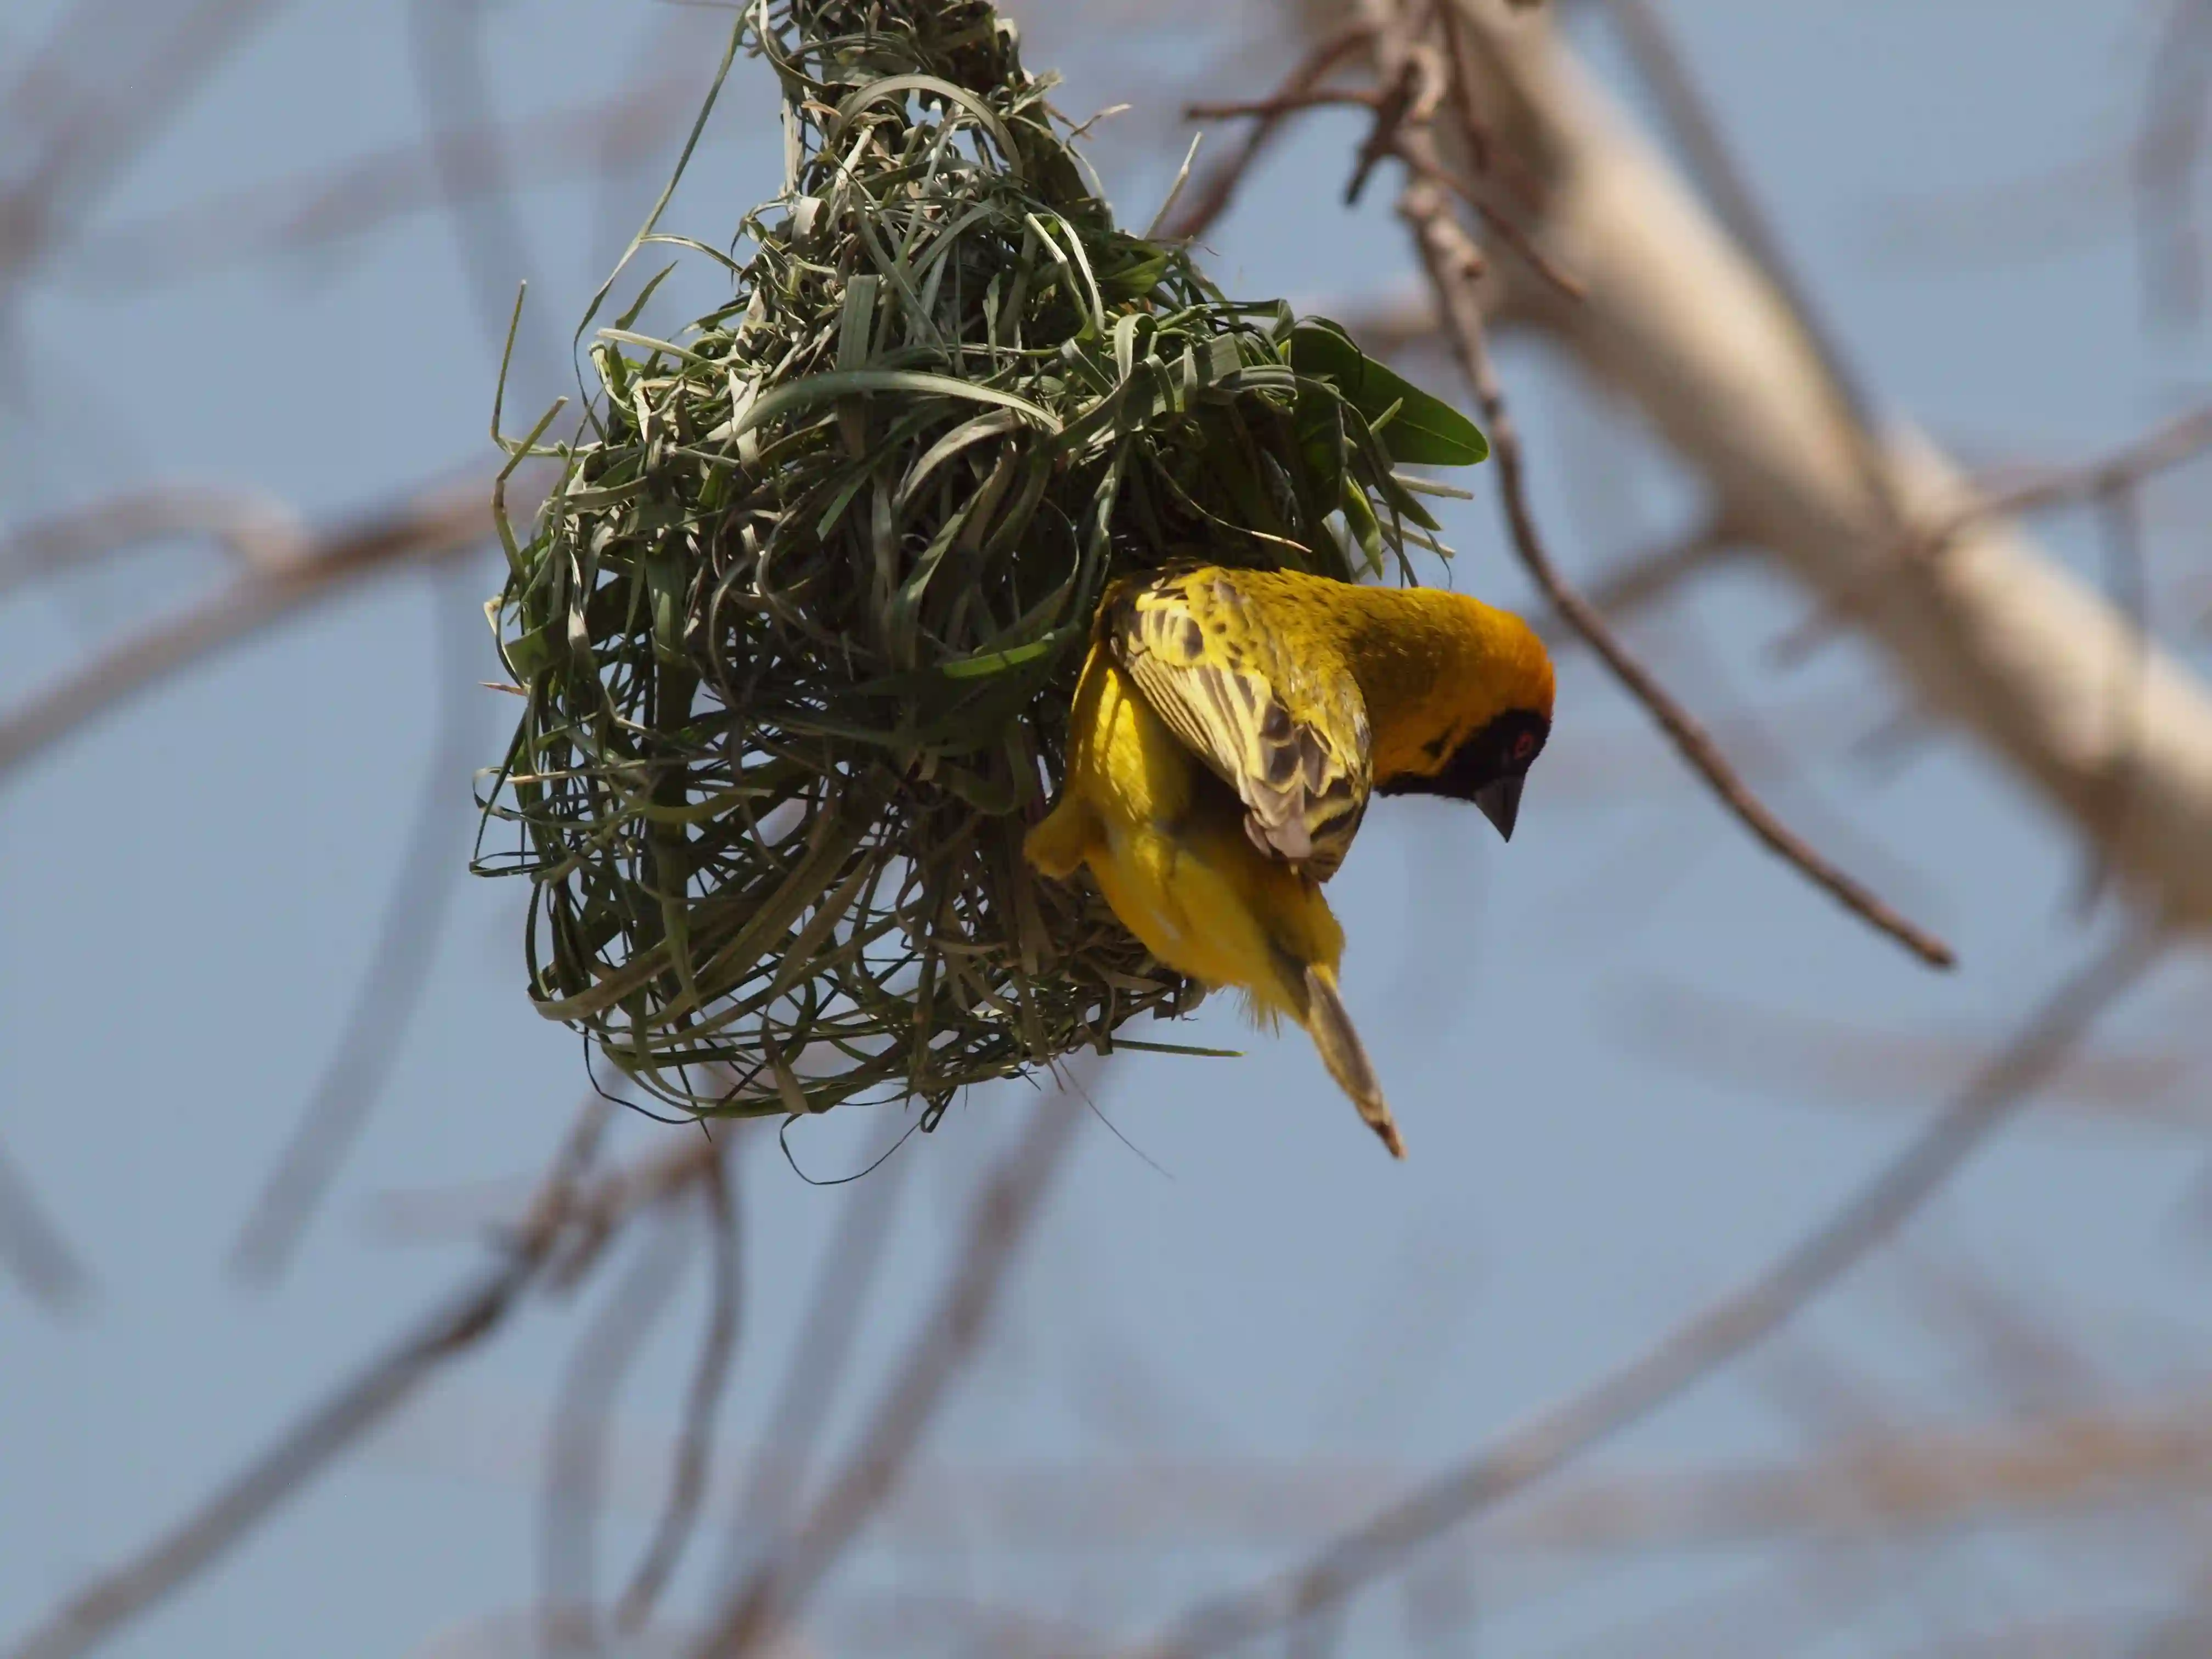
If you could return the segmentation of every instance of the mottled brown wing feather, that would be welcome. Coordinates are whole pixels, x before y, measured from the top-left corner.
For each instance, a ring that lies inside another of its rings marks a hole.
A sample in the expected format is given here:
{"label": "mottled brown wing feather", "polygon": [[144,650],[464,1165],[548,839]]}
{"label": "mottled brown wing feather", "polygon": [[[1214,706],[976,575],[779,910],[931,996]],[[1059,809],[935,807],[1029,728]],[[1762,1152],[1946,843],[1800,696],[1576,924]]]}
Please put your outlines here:
{"label": "mottled brown wing feather", "polygon": [[1104,621],[1117,659],[1170,730],[1212,770],[1235,788],[1246,807],[1246,831],[1258,848],[1325,881],[1340,866],[1363,815],[1371,787],[1370,732],[1364,701],[1354,681],[1339,667],[1302,659],[1261,622],[1227,573],[1204,570],[1158,577],[1120,589]]}

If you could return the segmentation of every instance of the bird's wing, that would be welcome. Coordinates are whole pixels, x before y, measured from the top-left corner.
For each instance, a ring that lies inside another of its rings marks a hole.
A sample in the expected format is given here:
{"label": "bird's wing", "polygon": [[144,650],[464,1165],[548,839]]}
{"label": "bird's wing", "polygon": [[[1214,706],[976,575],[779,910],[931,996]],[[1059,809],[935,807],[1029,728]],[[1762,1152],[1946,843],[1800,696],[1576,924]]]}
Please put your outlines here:
{"label": "bird's wing", "polygon": [[1104,631],[1117,659],[1157,714],[1193,752],[1236,790],[1246,808],[1246,832],[1259,849],[1326,881],[1341,864],[1364,813],[1372,782],[1369,720],[1358,685],[1340,664],[1311,659],[1291,650],[1226,574],[1208,569],[1156,577],[1126,586],[1109,600]]}

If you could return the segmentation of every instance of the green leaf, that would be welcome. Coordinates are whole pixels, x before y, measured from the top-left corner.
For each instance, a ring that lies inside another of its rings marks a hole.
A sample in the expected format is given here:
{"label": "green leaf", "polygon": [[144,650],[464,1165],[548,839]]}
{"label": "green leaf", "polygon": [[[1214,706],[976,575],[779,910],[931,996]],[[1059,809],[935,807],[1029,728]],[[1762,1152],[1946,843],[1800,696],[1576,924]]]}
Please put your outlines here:
{"label": "green leaf", "polygon": [[556,653],[545,627],[542,625],[504,641],[502,653],[509,672],[520,684],[527,685],[540,670],[550,665]]}
{"label": "green leaf", "polygon": [[1009,649],[984,653],[939,664],[936,671],[945,678],[957,679],[976,678],[996,674],[1056,651],[1073,630],[1061,629],[1042,639]]}
{"label": "green leaf", "polygon": [[1452,406],[1419,388],[1361,351],[1340,326],[1322,318],[1301,319],[1291,333],[1288,362],[1298,374],[1331,381],[1347,402],[1371,423],[1392,459],[1403,465],[1471,465],[1486,459],[1490,449],[1480,428]]}
{"label": "green leaf", "polygon": [[1110,300],[1120,301],[1140,299],[1151,294],[1168,270],[1169,258],[1165,252],[1157,252],[1137,258],[1114,269],[1099,268],[1096,273],[1102,289]]}
{"label": "green leaf", "polygon": [[1324,518],[1339,506],[1346,485],[1345,471],[1346,444],[1340,402],[1318,387],[1303,386],[1294,400],[1291,418],[1298,448],[1306,464],[1305,475],[1297,481],[1304,486],[1304,508],[1315,521]]}

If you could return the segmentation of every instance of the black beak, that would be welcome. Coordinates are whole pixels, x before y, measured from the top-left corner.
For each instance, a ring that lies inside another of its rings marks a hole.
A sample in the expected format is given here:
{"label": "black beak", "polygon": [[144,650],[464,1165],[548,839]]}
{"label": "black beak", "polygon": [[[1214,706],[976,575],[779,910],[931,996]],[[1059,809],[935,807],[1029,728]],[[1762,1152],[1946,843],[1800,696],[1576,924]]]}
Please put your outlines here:
{"label": "black beak", "polygon": [[1525,782],[1525,774],[1516,774],[1499,778],[1475,791],[1473,797],[1474,802],[1496,827],[1502,838],[1510,842]]}

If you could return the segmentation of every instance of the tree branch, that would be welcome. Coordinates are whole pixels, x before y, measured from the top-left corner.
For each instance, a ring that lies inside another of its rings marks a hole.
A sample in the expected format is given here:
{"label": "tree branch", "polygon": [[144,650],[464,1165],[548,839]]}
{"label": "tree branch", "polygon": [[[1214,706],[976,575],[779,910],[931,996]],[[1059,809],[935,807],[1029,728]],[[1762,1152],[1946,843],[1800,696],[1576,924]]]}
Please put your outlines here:
{"label": "tree branch", "polygon": [[2064,1057],[2099,1016],[2142,975],[2165,948],[2162,937],[2146,929],[2132,932],[2069,978],[1944,1111],[1844,1203],[1745,1286],[1721,1299],[1639,1357],[1420,1488],[1314,1557],[1306,1565],[1251,1589],[1204,1602],[1138,1654],[1144,1659],[1194,1659],[1228,1650],[1338,1601],[1391,1569],[1412,1550],[1547,1476],[1755,1346],[1889,1237],[1981,1146]]}
{"label": "tree branch", "polygon": [[[403,1041],[428,988],[430,972],[456,884],[463,793],[477,757],[482,694],[469,670],[481,647],[480,617],[453,580],[433,586],[437,640],[438,728],[401,863],[387,899],[368,970],[360,982],[337,1042],[233,1247],[229,1266],[240,1276],[268,1285],[280,1276],[403,1053]],[[466,567],[454,563],[447,568],[465,577]]]}
{"label": "tree branch", "polygon": [[[1083,1115],[1064,1091],[1039,1102],[1022,1139],[986,1181],[970,1211],[967,1243],[938,1304],[887,1382],[884,1395],[851,1456],[786,1544],[758,1565],[720,1607],[694,1652],[695,1659],[737,1659],[765,1648],[787,1629],[859,1532],[896,1486],[948,1391],[979,1346],[1003,1284]],[[1063,1064],[1091,1071],[1097,1063],[1080,1055]]]}
{"label": "tree branch", "polygon": [[722,1133],[730,1150],[708,1162],[701,1189],[708,1223],[709,1314],[707,1330],[688,1395],[667,1503],[650,1543],[616,1610],[614,1623],[618,1632],[632,1633],[642,1626],[678,1564],[698,1519],[710,1469],[715,1425],[738,1342],[743,1288],[743,1237],[732,1165],[740,1145],[735,1124],[724,1124]]}
{"label": "tree branch", "polygon": [[2131,440],[2106,455],[2086,464],[2048,470],[2008,487],[1990,491],[1961,510],[1930,539],[1942,544],[1971,524],[1990,518],[2027,514],[2072,502],[2101,499],[2133,488],[2161,473],[2212,450],[2212,409],[2199,409],[2181,415]]}
{"label": "tree branch", "polygon": [[[1276,136],[1284,112],[1279,109],[1261,114],[1235,155],[1209,167],[1161,233],[1166,240],[1188,241],[1202,238],[1225,214],[1247,174]],[[1354,52],[1366,39],[1364,28],[1356,26],[1342,28],[1317,45],[1285,81],[1273,100],[1295,100],[1315,90],[1338,64]]]}
{"label": "tree branch", "polygon": [[1723,805],[1766,846],[1850,910],[1935,966],[1948,967],[1954,959],[1948,945],[1906,919],[1790,830],[1744,783],[1716,744],[1626,648],[1595,608],[1568,585],[1543,545],[1528,503],[1519,440],[1492,367],[1479,305],[1472,286],[1480,265],[1475,252],[1438,191],[1423,182],[1408,185],[1400,204],[1436,291],[1447,330],[1486,420],[1511,541],[1527,570],[1553,606],[1603,659],[1617,678],[1647,709]]}
{"label": "tree branch", "polygon": [[354,582],[416,560],[433,561],[456,556],[484,544],[492,536],[489,482],[481,479],[433,490],[315,538],[307,553],[295,560],[242,577],[214,599],[165,620],[107,650],[0,720],[0,774],[20,764],[114,706],[222,648]]}
{"label": "tree branch", "polygon": [[51,1313],[66,1313],[81,1304],[89,1290],[90,1279],[77,1255],[40,1203],[35,1191],[0,1146],[0,1262],[10,1270],[25,1292]]}
{"label": "tree branch", "polygon": [[[2212,927],[2212,696],[2181,663],[2146,643],[2117,611],[2002,521],[1978,520],[1954,537],[1942,558],[1910,558],[1877,532],[1882,510],[1866,487],[1820,359],[1785,301],[1598,91],[1549,27],[1505,20],[1488,0],[1451,0],[1475,46],[1486,118],[1503,141],[1540,167],[1546,186],[1538,237],[1586,283],[1587,298],[1571,306],[1512,280],[1517,317],[1558,339],[1591,374],[1624,392],[1707,488],[1716,512],[1887,652],[1922,709],[1963,726],[2105,852],[2119,881],[2144,908],[2187,928]],[[1908,526],[1948,523],[1973,500],[1958,469],[1912,434],[1889,436],[1880,453]],[[2109,811],[2114,750],[2130,741],[2108,718],[2112,686],[2130,683],[2140,655],[2141,689],[2128,812],[2117,824]]]}
{"label": "tree branch", "polygon": [[298,1420],[189,1515],[132,1559],[94,1580],[7,1650],[4,1659],[73,1659],[104,1640],[217,1559],[423,1384],[443,1364],[489,1336],[542,1274],[557,1282],[590,1262],[606,1237],[643,1207],[665,1200],[700,1177],[709,1160],[690,1141],[634,1169],[615,1171],[586,1188],[580,1184],[605,1121],[608,1108],[596,1097],[586,1103],[519,1230],[500,1260]]}

